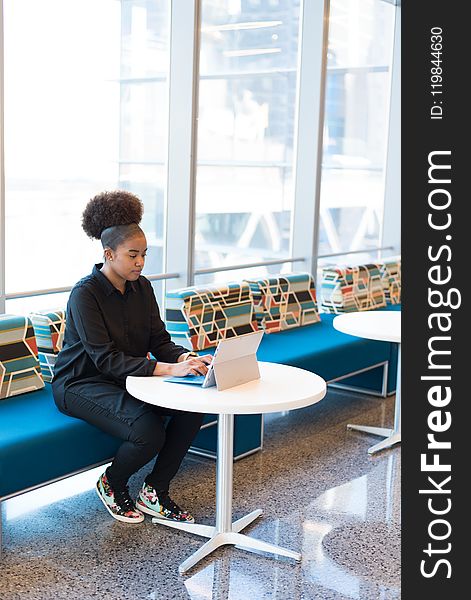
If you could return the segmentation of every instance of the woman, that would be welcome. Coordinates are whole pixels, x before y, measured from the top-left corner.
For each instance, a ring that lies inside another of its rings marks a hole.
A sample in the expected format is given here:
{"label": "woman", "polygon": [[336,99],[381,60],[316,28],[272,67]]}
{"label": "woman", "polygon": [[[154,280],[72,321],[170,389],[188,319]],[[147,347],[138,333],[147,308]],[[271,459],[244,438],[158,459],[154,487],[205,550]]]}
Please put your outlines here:
{"label": "woman", "polygon": [[[104,263],[96,264],[91,274],[80,280],[72,289],[67,307],[67,322],[63,347],[57,358],[52,386],[55,402],[61,412],[82,419],[123,440],[112,463],[100,477],[96,487],[98,495],[111,515],[117,520],[129,523],[143,522],[145,513],[161,518],[193,523],[194,519],[189,512],[180,508],[169,496],[169,486],[202,422],[203,414],[166,409],[147,404],[131,396],[124,387],[127,375],[135,376],[205,374],[212,357],[208,355],[200,357],[187,349],[172,342],[161,318],[151,284],[142,274],[147,247],[145,235],[139,225],[144,210],[141,201],[130,192],[116,191],[99,194],[89,201],[83,214],[82,227],[89,237],[100,239],[104,250]],[[127,486],[128,478],[157,455],[155,465],[146,477],[135,504],[130,497]],[[149,351],[155,358],[147,358]]]}

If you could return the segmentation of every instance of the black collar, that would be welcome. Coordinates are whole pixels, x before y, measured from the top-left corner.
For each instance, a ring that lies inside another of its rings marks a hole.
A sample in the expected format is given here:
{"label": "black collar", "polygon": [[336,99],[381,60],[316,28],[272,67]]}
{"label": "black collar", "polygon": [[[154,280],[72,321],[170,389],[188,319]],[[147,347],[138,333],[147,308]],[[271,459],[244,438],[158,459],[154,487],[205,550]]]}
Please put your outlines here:
{"label": "black collar", "polygon": [[[120,291],[116,288],[102,272],[101,269],[104,263],[98,263],[93,266],[92,275],[97,279],[107,295],[111,295],[112,293],[117,292],[122,295]],[[135,282],[126,281],[125,288],[125,295],[130,291],[136,291]]]}

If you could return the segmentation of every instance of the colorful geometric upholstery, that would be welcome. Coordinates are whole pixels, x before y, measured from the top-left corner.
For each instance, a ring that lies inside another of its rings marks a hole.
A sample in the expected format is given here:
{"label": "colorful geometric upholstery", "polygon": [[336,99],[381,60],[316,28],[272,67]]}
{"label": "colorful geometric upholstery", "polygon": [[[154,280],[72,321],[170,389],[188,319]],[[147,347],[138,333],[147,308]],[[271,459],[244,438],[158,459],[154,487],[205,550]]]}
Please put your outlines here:
{"label": "colorful geometric upholstery", "polygon": [[382,261],[380,267],[386,301],[390,304],[401,304],[401,257],[388,257]]}
{"label": "colorful geometric upholstery", "polygon": [[38,351],[32,323],[28,317],[4,314],[0,318],[0,400],[12,396],[26,392],[40,389],[44,387],[44,383],[41,373],[38,357]]}
{"label": "colorful geometric upholstery", "polygon": [[316,298],[316,292],[313,277],[308,273],[291,273],[265,279],[246,280],[250,286],[256,316],[260,327],[264,329],[267,334],[316,323],[320,321]]}
{"label": "colorful geometric upholstery", "polygon": [[201,350],[217,345],[220,340],[252,332],[258,329],[257,321],[253,308],[249,285],[244,282],[232,282],[225,285],[201,287],[194,286],[166,292],[166,327],[172,338],[178,343],[189,342],[194,350]]}
{"label": "colorful geometric upholstery", "polygon": [[56,360],[58,354],[62,348],[66,321],[66,314],[64,310],[59,309],[57,310],[40,311],[30,314],[30,316],[36,337],[38,348],[39,360],[44,380],[50,382],[53,376],[53,370]]}
{"label": "colorful geometric upholstery", "polygon": [[386,302],[382,278],[379,264],[370,264],[351,266],[328,266],[323,268],[321,292],[323,310],[334,314],[357,311],[363,311],[386,307]]}

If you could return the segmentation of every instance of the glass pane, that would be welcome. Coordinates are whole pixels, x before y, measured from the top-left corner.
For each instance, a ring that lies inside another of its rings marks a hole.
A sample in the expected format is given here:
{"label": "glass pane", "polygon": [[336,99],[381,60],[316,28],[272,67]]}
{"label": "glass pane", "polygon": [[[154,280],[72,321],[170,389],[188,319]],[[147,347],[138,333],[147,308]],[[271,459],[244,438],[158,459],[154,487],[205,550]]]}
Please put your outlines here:
{"label": "glass pane", "polygon": [[284,263],[282,264],[270,265],[240,269],[230,270],[204,274],[197,274],[195,278],[196,285],[213,284],[219,284],[223,285],[233,281],[239,282],[245,278],[263,278],[286,273],[290,273],[301,268],[296,266],[303,263]]}
{"label": "glass pane", "polygon": [[[62,292],[60,293],[27,297],[22,298],[6,300],[6,313],[21,315],[27,315],[32,312],[37,311],[53,309],[65,309],[69,296],[69,292]],[[163,314],[162,304],[163,300],[163,283],[160,279],[152,282],[157,301]]]}
{"label": "glass pane", "polygon": [[121,76],[124,80],[132,78],[141,78],[145,80],[152,78],[163,81],[165,80],[168,69],[169,54],[168,50],[169,40],[169,2],[160,0],[121,0],[122,21],[121,36]]}
{"label": "glass pane", "polygon": [[165,119],[167,112],[167,81],[150,82],[122,82],[121,87],[120,143],[121,151],[120,159],[121,164],[132,163],[144,164],[153,163],[164,164],[166,154],[167,124]]}
{"label": "glass pane", "polygon": [[120,100],[120,154],[119,187],[135,193],[144,202],[145,210],[141,225],[146,234],[148,245],[144,274],[157,274],[163,271],[164,215],[166,176],[167,122],[168,109],[167,104],[169,57],[169,2],[156,2],[152,0],[128,0],[122,2],[121,73]]}
{"label": "glass pane", "polygon": [[223,75],[238,74],[243,76],[247,73],[258,73],[262,71],[277,71],[288,68],[295,68],[297,63],[299,12],[300,4],[299,0],[277,0],[268,2],[232,0],[203,0],[202,24],[201,31],[202,36],[200,71],[202,75]]}
{"label": "glass pane", "polygon": [[6,313],[9,313],[19,315],[27,315],[32,312],[44,310],[65,309],[66,307],[69,296],[69,292],[63,292],[61,293],[27,297],[25,298],[6,300]]}
{"label": "glass pane", "polygon": [[198,268],[234,265],[282,257],[286,257],[289,253],[291,205],[290,201],[291,181],[291,171],[286,169],[284,173],[273,167],[231,167],[201,166],[198,170],[198,188],[205,211],[198,211],[196,217],[195,260]]}
{"label": "glass pane", "polygon": [[152,288],[153,286],[155,296],[160,310],[161,318],[164,319],[164,313],[165,315],[163,303],[164,301],[163,297],[164,285],[164,281],[160,280],[157,280],[152,282]]}
{"label": "glass pane", "polygon": [[248,263],[289,256],[293,200],[293,152],[298,48],[299,0],[285,0],[267,5],[260,3],[229,2],[221,0],[203,0],[199,98],[198,139],[198,161],[196,191],[196,269]]}
{"label": "glass pane", "polygon": [[135,194],[143,201],[145,208],[141,226],[146,234],[148,249],[143,275],[149,275],[157,274],[163,271],[164,227],[164,214],[166,174],[166,170],[163,166],[140,164],[122,164],[120,170],[120,188],[125,189]]}
{"label": "glass pane", "polygon": [[326,106],[324,132],[323,166],[321,185],[320,228],[319,255],[379,247],[383,214],[384,192],[384,173],[388,120],[390,81],[390,68],[395,10],[393,5],[379,0],[332,0],[329,39],[326,90]]}
{"label": "glass pane", "polygon": [[[81,213],[89,198],[104,190],[124,188],[143,195],[147,232],[156,247],[162,244],[162,227],[155,214],[163,214],[162,172],[154,179],[138,170],[141,164],[161,165],[165,162],[167,112],[165,106],[168,64],[168,2],[100,0],[43,0],[5,0],[5,160],[6,182],[6,288],[8,293],[72,285],[91,270],[93,263],[102,260],[101,243],[90,241],[81,229]],[[155,253],[153,270],[162,271],[161,251]]]}

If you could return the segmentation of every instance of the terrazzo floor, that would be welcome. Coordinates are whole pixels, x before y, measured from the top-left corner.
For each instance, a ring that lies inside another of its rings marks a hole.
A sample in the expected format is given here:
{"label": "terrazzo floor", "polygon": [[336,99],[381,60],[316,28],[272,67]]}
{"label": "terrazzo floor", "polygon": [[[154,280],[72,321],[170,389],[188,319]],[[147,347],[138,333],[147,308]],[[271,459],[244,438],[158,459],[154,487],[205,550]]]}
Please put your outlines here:
{"label": "terrazzo floor", "polygon": [[[3,554],[0,566],[0,600],[84,600],[98,598],[105,600],[308,600],[395,600],[400,598],[400,445],[369,457],[367,450],[379,438],[346,429],[346,423],[392,426],[394,398],[383,399],[330,389],[325,399],[312,407],[266,417],[264,450],[234,463],[234,520],[256,508],[263,508],[263,515],[244,531],[252,536],[302,552],[302,562],[249,552],[233,547],[221,548],[184,575],[178,575],[178,565],[202,545],[202,538],[152,523],[149,516],[141,525],[127,525],[110,519],[96,495],[94,485],[101,468],[5,502],[3,509]],[[190,509],[199,523],[213,525],[215,513],[215,461],[188,454],[173,484],[172,495],[179,504]],[[130,490],[136,494],[144,475],[144,469],[130,481]]]}

